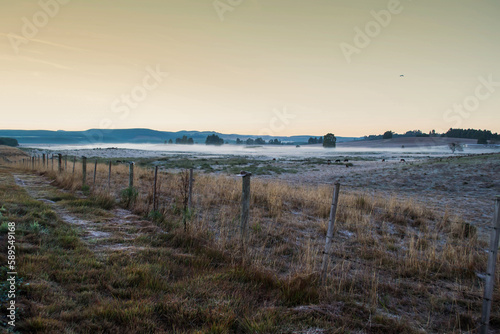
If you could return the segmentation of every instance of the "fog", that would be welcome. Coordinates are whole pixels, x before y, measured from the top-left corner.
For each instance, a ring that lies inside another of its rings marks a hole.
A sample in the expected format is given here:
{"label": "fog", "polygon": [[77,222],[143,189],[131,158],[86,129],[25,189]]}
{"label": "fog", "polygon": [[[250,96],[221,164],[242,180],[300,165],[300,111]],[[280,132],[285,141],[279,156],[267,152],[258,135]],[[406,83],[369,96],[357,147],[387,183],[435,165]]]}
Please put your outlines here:
{"label": "fog", "polygon": [[291,145],[275,146],[271,145],[261,146],[227,145],[219,146],[196,145],[154,144],[106,144],[104,145],[22,145],[23,148],[33,148],[35,153],[49,152],[80,156],[109,158],[122,157],[154,157],[178,155],[182,155],[202,157],[207,156],[223,156],[227,155],[244,156],[266,159],[279,158],[293,159],[322,158],[335,159],[336,157],[355,156],[370,158],[400,158],[439,157],[455,155],[474,154],[500,152],[500,147],[486,147],[482,145],[466,145],[461,152],[457,151],[453,154],[447,146],[396,148],[344,147],[330,148],[324,148],[318,145],[306,145],[298,147]]}

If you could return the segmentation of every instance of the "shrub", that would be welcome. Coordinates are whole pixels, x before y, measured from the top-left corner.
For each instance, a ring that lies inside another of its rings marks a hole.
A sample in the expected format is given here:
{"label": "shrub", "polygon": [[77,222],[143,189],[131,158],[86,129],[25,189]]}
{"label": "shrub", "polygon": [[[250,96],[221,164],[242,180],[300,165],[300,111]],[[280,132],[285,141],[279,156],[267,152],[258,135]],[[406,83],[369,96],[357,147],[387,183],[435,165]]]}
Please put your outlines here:
{"label": "shrub", "polygon": [[128,207],[135,202],[138,196],[138,190],[134,187],[129,187],[124,189],[123,189],[121,193],[121,200],[123,204],[127,207]]}

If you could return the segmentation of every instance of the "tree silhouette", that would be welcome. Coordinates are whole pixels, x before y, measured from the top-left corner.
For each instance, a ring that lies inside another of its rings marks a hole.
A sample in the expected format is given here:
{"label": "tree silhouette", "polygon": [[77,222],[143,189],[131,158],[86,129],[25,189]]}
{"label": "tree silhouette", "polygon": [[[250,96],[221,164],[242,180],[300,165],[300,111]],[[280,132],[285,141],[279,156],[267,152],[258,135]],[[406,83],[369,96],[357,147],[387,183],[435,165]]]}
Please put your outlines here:
{"label": "tree silhouette", "polygon": [[335,148],[336,146],[336,138],[333,133],[329,133],[325,135],[323,139],[323,147],[331,148]]}

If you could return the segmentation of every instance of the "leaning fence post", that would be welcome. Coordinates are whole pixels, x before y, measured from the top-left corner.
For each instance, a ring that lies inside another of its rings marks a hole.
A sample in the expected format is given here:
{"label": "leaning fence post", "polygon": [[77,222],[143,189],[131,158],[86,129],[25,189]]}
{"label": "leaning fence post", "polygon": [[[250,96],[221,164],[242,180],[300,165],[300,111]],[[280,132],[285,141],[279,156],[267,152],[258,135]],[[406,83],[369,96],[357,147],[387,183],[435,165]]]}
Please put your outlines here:
{"label": "leaning fence post", "polygon": [[58,172],[61,173],[62,171],[62,154],[59,153],[58,156]]}
{"label": "leaning fence post", "polygon": [[86,184],[86,170],[87,158],[84,156],[82,156],[82,186],[83,188]]}
{"label": "leaning fence post", "polygon": [[154,181],[153,198],[153,211],[157,211],[157,182],[158,170],[158,166],[155,167],[154,177]]}
{"label": "leaning fence post", "polygon": [[242,171],[240,175],[242,178],[242,197],[241,218],[241,222],[240,231],[242,243],[242,247],[245,247],[248,235],[247,231],[248,229],[249,216],[250,202],[251,197],[250,194],[251,177],[251,173]]}
{"label": "leaning fence post", "polygon": [[188,201],[188,209],[191,210],[192,208],[192,197],[193,181],[193,168],[190,168],[189,175],[189,184]]}
{"label": "leaning fence post", "polygon": [[94,187],[96,183],[96,178],[97,166],[98,162],[96,158],[95,163],[94,169],[93,182]]}
{"label": "leaning fence post", "polygon": [[336,182],[334,185],[334,189],[331,207],[328,227],[326,239],[324,253],[323,251],[323,256],[321,272],[321,281],[324,282],[326,278],[326,274],[329,260],[330,256],[330,251],[333,237],[335,220],[338,203],[339,193],[340,187],[340,183]]}
{"label": "leaning fence post", "polygon": [[485,281],[485,288],[482,309],[481,326],[480,333],[484,334],[488,333],[491,308],[495,278],[494,278],[496,267],[497,255],[499,246],[500,234],[500,196],[495,196],[495,210],[493,223],[494,223],[493,229],[491,235],[490,246],[488,260],[487,271]]}
{"label": "leaning fence post", "polygon": [[133,188],[134,180],[134,162],[130,162],[129,173],[129,188]]}

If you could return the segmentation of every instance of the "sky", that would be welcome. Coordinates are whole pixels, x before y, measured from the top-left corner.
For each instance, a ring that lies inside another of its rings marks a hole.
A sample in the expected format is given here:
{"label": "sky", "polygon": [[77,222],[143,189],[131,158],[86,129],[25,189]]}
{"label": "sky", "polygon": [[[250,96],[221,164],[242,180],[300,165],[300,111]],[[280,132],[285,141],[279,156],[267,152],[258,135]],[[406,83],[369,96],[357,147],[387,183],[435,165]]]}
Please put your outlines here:
{"label": "sky", "polygon": [[102,0],[3,0],[0,4],[0,129],[86,130],[92,128],[147,128],[166,131],[194,130],[244,134],[289,135],[321,135],[331,132],[338,136],[360,136],[392,130],[399,133],[414,129],[444,131],[452,127],[489,129],[500,133],[500,19],[500,3],[496,0],[389,0]]}

